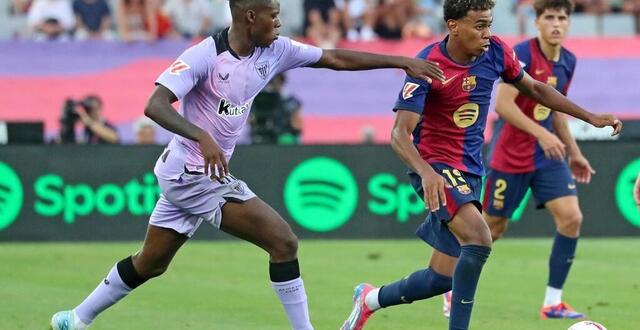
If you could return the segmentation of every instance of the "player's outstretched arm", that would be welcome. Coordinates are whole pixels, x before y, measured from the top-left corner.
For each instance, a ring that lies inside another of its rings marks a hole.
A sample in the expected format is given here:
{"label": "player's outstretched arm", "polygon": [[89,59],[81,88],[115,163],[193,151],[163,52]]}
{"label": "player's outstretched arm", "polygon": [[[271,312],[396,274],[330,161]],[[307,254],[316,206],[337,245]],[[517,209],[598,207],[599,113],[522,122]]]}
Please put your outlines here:
{"label": "player's outstretched arm", "polygon": [[596,173],[596,172],[591,166],[588,160],[583,155],[579,147],[569,129],[565,115],[554,111],[553,114],[553,124],[554,130],[562,142],[567,146],[568,158],[568,163],[572,173],[576,179],[577,182],[582,183],[589,183],[592,175]]}
{"label": "player's outstretched arm", "polygon": [[522,93],[547,107],[567,114],[591,124],[596,127],[602,127],[611,126],[614,130],[613,135],[619,134],[622,128],[622,122],[614,116],[609,114],[597,115],[587,111],[575,104],[551,86],[538,81],[532,78],[526,73],[520,81],[513,83],[516,88]]}
{"label": "player's outstretched arm", "polygon": [[222,150],[209,134],[202,129],[188,121],[177,112],[171,105],[173,103],[177,101],[177,97],[167,88],[158,84],[148,101],[144,111],[145,115],[166,129],[187,138],[198,142],[205,162],[205,174],[211,173],[211,178],[216,178],[216,167],[218,171],[220,179],[229,173],[227,161]]}
{"label": "player's outstretched arm", "polygon": [[519,129],[533,136],[537,139],[547,158],[559,159],[564,159],[565,153],[565,145],[553,134],[524,114],[515,102],[515,100],[519,92],[512,85],[504,83],[500,83],[497,88],[496,111],[504,120]]}
{"label": "player's outstretched arm", "polygon": [[433,212],[439,209],[440,205],[446,206],[445,182],[444,178],[435,172],[433,168],[425,161],[421,157],[411,140],[413,130],[417,125],[421,116],[414,112],[398,109],[392,131],[391,142],[392,148],[405,164],[421,177],[424,191],[424,197],[425,207]]}
{"label": "player's outstretched arm", "polygon": [[431,83],[433,78],[444,82],[444,74],[436,62],[428,61],[422,59],[410,58],[399,56],[392,56],[384,55],[340,49],[333,49],[331,50],[323,49],[323,53],[319,61],[312,66],[318,68],[326,68],[336,70],[347,70],[352,71],[388,68],[397,68],[402,69],[410,76],[417,79],[421,79]]}

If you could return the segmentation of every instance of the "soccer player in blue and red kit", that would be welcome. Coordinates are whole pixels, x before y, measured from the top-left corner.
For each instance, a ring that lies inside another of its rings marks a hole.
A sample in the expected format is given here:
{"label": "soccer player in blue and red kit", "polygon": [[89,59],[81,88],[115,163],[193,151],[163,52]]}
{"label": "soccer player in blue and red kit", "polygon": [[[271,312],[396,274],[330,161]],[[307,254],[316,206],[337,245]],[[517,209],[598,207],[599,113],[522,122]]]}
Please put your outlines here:
{"label": "soccer player in blue and red kit", "polygon": [[[490,147],[489,170],[486,180],[483,208],[494,241],[501,237],[507,229],[508,222],[530,187],[538,208],[547,208],[555,221],[556,232],[549,260],[549,273],[545,297],[540,314],[543,319],[554,318],[584,318],[584,314],[575,311],[567,304],[562,301],[562,289],[573,261],[583,217],[578,202],[575,181],[588,184],[594,171],[571,135],[563,115],[518,92],[516,88],[508,84],[499,84],[497,95],[496,110],[502,119],[498,122]],[[571,82],[576,64],[576,56],[561,46],[569,27],[569,17],[573,10],[573,3],[569,0],[535,0],[534,5],[538,37],[517,44],[514,49],[524,68],[531,77],[549,85],[566,95]],[[568,156],[568,163],[564,161],[565,152]]]}
{"label": "soccer player in blue and red kit", "polygon": [[[147,234],[140,251],[116,263],[102,282],[75,308],[54,314],[51,320],[52,330],[81,330],[87,328],[99,314],[125,297],[147,281],[164,273],[177,252],[203,223],[253,243],[269,254],[269,274],[272,285],[293,330],[313,330],[308,311],[306,291],[301,277],[297,255],[298,240],[285,220],[268,205],[254,194],[246,183],[230,174],[228,164],[248,117],[254,98],[272,78],[282,72],[299,67],[313,67],[340,70],[366,70],[384,68],[400,68],[420,81],[443,80],[442,72],[436,64],[418,59],[374,54],[337,49],[325,50],[279,36],[280,22],[279,18],[280,6],[278,0],[229,0],[233,23],[230,27],[186,50],[156,81],[156,87],[145,108],[145,114],[176,135],[156,162],[155,171],[162,193],[150,218]],[[171,105],[180,99],[180,113],[176,112]],[[257,164],[256,170],[265,171],[265,165]]]}
{"label": "soccer player in blue and red kit", "polygon": [[425,221],[417,230],[417,235],[434,248],[428,268],[419,270],[397,281],[377,288],[365,282],[356,286],[352,311],[341,329],[362,329],[371,315],[378,309],[429,298],[452,290],[452,301],[449,330],[468,329],[477,285],[482,268],[490,253],[492,241],[491,232],[481,213],[480,193],[484,167],[481,154],[485,124],[494,82],[499,79],[514,86],[522,93],[550,108],[569,114],[598,127],[613,126],[616,134],[621,130],[621,123],[612,115],[594,115],[574,104],[552,87],[534,79],[523,70],[514,51],[497,37],[492,37],[490,30],[494,2],[490,0],[444,0],[444,16],[449,33],[446,38],[427,47],[417,57],[437,62],[445,74],[445,80],[426,84],[408,76],[395,106],[396,118],[392,134],[392,148],[410,168],[411,181],[418,195],[422,196],[430,212]]}
{"label": "soccer player in blue and red kit", "polygon": [[[548,209],[555,221],[557,229],[549,262],[548,283],[541,313],[541,318],[583,318],[585,314],[576,312],[567,304],[562,301],[562,289],[569,272],[576,249],[582,218],[573,177],[580,183],[588,183],[595,172],[581,152],[567,127],[565,118],[560,114],[519,93],[511,84],[500,83],[497,89],[496,110],[501,118],[497,123],[489,153],[489,170],[486,182],[483,204],[485,218],[489,225],[494,241],[501,237],[507,229],[508,221],[521,203],[528,189],[532,189],[538,207]],[[538,36],[516,45],[514,49],[525,70],[535,79],[550,85],[566,96],[576,65],[576,57],[561,45],[569,28],[569,17],[573,10],[573,3],[569,0],[535,0],[534,5]],[[450,294],[445,294],[444,309],[446,317],[450,307]],[[563,159],[568,154],[568,165]]]}

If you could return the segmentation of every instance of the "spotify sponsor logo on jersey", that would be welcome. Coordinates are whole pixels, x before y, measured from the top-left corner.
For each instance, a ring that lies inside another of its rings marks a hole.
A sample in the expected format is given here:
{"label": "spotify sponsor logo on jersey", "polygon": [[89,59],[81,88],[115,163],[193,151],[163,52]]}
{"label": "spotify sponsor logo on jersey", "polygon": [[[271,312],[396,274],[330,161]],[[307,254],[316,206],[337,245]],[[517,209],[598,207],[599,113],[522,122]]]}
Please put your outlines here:
{"label": "spotify sponsor logo on jersey", "polygon": [[[359,204],[359,187],[350,169],[340,162],[334,159],[326,157],[317,157],[305,160],[295,167],[286,180],[284,191],[284,202],[289,213],[298,224],[311,231],[320,232],[327,232],[335,230],[341,227],[351,219]],[[373,215],[394,217],[399,222],[407,222],[411,215],[419,214],[425,211],[423,202],[415,193],[409,184],[403,183],[393,174],[383,172],[372,175],[367,181],[366,209]]]}
{"label": "spotify sponsor logo on jersey", "polygon": [[20,179],[16,173],[11,167],[1,161],[0,164],[0,230],[7,228],[15,221],[21,211],[23,200],[23,188]]}
{"label": "spotify sponsor logo on jersey", "polygon": [[638,158],[626,165],[620,173],[617,180],[615,190],[615,198],[618,208],[625,219],[635,226],[640,228],[640,213],[633,196],[633,191],[636,179],[640,171],[640,158]]}

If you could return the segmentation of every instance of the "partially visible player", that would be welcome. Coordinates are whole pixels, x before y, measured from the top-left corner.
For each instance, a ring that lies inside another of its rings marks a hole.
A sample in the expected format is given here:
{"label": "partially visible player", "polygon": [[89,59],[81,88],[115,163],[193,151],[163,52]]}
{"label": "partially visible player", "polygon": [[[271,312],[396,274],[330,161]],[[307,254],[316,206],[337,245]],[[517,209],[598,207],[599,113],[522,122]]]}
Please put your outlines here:
{"label": "partially visible player", "polygon": [[[419,81],[443,78],[441,70],[433,63],[424,60],[341,50],[325,50],[296,42],[279,36],[280,21],[278,17],[281,8],[277,0],[230,0],[232,25],[214,37],[210,37],[185,51],[156,81],[156,87],[147,104],[144,114],[176,134],[157,162],[155,168],[162,194],[151,216],[145,240],[140,251],[118,262],[90,295],[72,310],[59,312],[52,317],[51,324],[54,330],[85,329],[102,312],[119,301],[148,280],[164,273],[177,251],[194,233],[202,223],[207,223],[228,233],[257,245],[269,254],[269,273],[273,288],[281,303],[293,329],[312,329],[307,306],[307,298],[297,259],[298,240],[287,223],[268,205],[256,196],[244,182],[229,174],[228,162],[247,119],[254,97],[276,74],[298,67],[310,66],[338,70],[364,70],[380,68],[401,68]],[[256,164],[255,170],[269,175],[269,168],[266,164]],[[180,99],[180,114],[171,105]],[[250,308],[265,308],[249,303]]]}
{"label": "partially visible player", "polygon": [[[583,318],[585,314],[577,312],[562,300],[562,290],[573,261],[583,218],[577,197],[576,182],[589,183],[594,171],[576,143],[569,130],[564,116],[521,93],[510,84],[499,84],[495,109],[502,119],[497,125],[490,149],[489,173],[486,178],[485,192],[483,204],[485,218],[490,226],[493,241],[501,237],[507,229],[508,222],[530,187],[538,208],[547,208],[556,223],[556,233],[549,261],[549,272],[546,292],[540,315],[543,319],[554,318]],[[549,85],[566,95],[571,82],[576,64],[576,56],[562,46],[570,24],[570,16],[574,7],[571,0],[537,0],[533,3],[536,14],[535,22],[538,33],[536,37],[516,45],[514,49],[524,68],[533,78]],[[564,161],[566,151],[568,163]]]}
{"label": "partially visible player", "polygon": [[468,329],[476,290],[482,268],[490,253],[492,241],[491,232],[481,213],[480,193],[484,168],[481,155],[483,137],[493,84],[499,78],[514,85],[520,92],[545,105],[586,121],[597,127],[613,126],[616,135],[620,130],[621,124],[614,116],[592,114],[575,105],[552,87],[534,79],[524,72],[513,50],[498,38],[491,36],[492,9],[494,4],[493,0],[444,0],[444,16],[449,33],[446,38],[427,47],[418,54],[419,58],[438,62],[447,79],[427,84],[408,77],[395,105],[396,117],[392,135],[392,148],[411,169],[410,179],[419,196],[423,197],[430,214],[417,231],[417,235],[434,248],[428,268],[419,270],[397,281],[377,288],[367,283],[359,284],[354,291],[352,312],[342,326],[344,330],[362,329],[371,315],[380,308],[409,303],[439,295],[452,289],[452,306],[448,329]]}

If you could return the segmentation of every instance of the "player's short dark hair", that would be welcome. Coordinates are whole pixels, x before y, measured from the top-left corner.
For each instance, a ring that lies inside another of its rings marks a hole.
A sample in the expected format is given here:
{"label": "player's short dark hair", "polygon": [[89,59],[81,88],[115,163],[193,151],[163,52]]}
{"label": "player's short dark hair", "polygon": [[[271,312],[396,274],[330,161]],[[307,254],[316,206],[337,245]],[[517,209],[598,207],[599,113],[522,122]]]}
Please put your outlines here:
{"label": "player's short dark hair", "polygon": [[456,20],[465,17],[469,11],[474,10],[482,11],[487,10],[491,10],[495,6],[495,2],[492,0],[444,0],[444,20],[447,21],[451,19]]}
{"label": "player's short dark hair", "polygon": [[535,11],[536,17],[540,17],[546,9],[558,9],[556,10],[564,9],[567,15],[571,15],[574,9],[574,4],[572,0],[535,0],[533,7]]}
{"label": "player's short dark hair", "polygon": [[270,0],[229,0],[230,6],[233,10],[234,7],[245,8],[249,8],[255,6],[255,5],[268,2]]}

